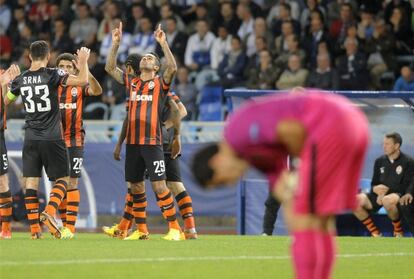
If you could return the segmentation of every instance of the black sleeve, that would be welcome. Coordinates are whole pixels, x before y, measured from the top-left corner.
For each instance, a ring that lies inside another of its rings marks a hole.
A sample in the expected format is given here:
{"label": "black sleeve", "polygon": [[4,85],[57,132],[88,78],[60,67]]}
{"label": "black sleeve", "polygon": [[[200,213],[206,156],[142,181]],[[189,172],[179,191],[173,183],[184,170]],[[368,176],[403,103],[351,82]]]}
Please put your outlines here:
{"label": "black sleeve", "polygon": [[410,193],[411,189],[409,188],[413,187],[414,167],[414,162],[411,158],[407,164],[406,169],[406,170],[404,173],[404,177],[403,177],[401,182],[399,186],[398,184],[398,190],[400,194]]}
{"label": "black sleeve", "polygon": [[373,191],[373,187],[381,183],[380,182],[379,178],[380,176],[380,171],[379,166],[380,158],[378,158],[377,160],[376,158],[374,165],[373,174],[371,182],[371,192]]}
{"label": "black sleeve", "polygon": [[17,78],[13,80],[10,87],[10,91],[13,95],[18,96],[20,95],[20,80],[21,79]]}
{"label": "black sleeve", "polygon": [[52,69],[48,69],[50,76],[50,84],[55,86],[57,87],[61,85],[65,85],[68,77],[69,76],[68,73],[63,70],[55,68],[50,68]]}

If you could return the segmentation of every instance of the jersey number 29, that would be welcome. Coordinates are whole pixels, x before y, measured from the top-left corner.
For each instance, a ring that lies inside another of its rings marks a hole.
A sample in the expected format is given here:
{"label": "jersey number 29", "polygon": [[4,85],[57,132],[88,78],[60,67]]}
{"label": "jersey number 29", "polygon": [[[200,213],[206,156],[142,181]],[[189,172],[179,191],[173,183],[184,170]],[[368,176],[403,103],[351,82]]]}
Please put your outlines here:
{"label": "jersey number 29", "polygon": [[[25,103],[24,101],[25,108],[27,113],[33,113],[37,110],[39,112],[43,112],[50,111],[51,109],[51,103],[49,98],[49,89],[47,85],[38,85],[34,87],[34,94],[33,96],[33,90],[31,86],[26,86],[21,88],[21,93],[25,98]],[[40,96],[40,98],[39,102],[35,103],[33,99],[34,95],[35,95]]]}

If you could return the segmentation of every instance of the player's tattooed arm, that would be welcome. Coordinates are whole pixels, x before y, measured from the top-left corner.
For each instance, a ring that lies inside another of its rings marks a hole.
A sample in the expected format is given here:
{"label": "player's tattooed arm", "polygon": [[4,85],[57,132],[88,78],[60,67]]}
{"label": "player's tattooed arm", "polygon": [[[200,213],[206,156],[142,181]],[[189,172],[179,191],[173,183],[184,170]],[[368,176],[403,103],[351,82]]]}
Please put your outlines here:
{"label": "player's tattooed arm", "polygon": [[89,70],[88,76],[89,90],[89,94],[92,96],[98,96],[102,94],[102,90],[103,91],[101,86],[94,76],[93,76],[91,72]]}
{"label": "player's tattooed arm", "polygon": [[164,81],[168,84],[172,84],[171,83],[177,71],[177,65],[174,56],[169,48],[165,33],[161,28],[161,24],[160,24],[157,29],[154,33],[155,38],[160,45],[163,51],[164,55],[166,59],[166,63],[164,71],[163,76]]}
{"label": "player's tattooed arm", "polygon": [[181,123],[181,119],[180,112],[178,106],[173,99],[170,99],[169,102],[171,113],[170,118],[173,124],[174,137],[172,142],[171,151],[172,149],[171,156],[174,159],[180,154],[181,150],[181,140],[180,135]]}
{"label": "player's tattooed arm", "polygon": [[123,84],[124,84],[124,73],[121,69],[117,67],[117,54],[122,37],[122,22],[120,22],[119,27],[112,30],[112,43],[110,51],[106,61],[105,68],[106,72],[114,78],[118,83]]}
{"label": "player's tattooed arm", "polygon": [[[186,108],[182,102],[178,102],[177,105],[179,110],[180,118],[182,119],[187,116],[188,112],[187,112]],[[173,127],[173,122],[171,118],[171,117],[166,121],[164,123],[165,127],[168,129],[172,127]]]}
{"label": "player's tattooed arm", "polygon": [[113,153],[114,157],[114,159],[120,161],[121,159],[120,155],[122,147],[122,145],[126,137],[126,133],[128,122],[128,116],[126,116],[123,122],[122,128],[120,133]]}

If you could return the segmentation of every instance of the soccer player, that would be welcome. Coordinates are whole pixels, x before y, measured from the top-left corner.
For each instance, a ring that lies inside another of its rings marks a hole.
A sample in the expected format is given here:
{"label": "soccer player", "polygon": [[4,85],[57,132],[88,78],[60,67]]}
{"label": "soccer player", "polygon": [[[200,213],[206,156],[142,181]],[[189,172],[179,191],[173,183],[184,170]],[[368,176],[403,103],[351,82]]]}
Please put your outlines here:
{"label": "soccer player", "polygon": [[[99,83],[92,74],[88,70],[88,85],[82,86],[68,86],[60,85],[58,88],[58,95],[60,103],[60,107],[62,122],[62,126],[64,134],[64,141],[68,149],[70,168],[70,177],[66,195],[59,207],[59,211],[63,225],[61,238],[66,238],[70,239],[74,237],[76,223],[80,200],[80,193],[78,187],[78,178],[81,177],[81,170],[83,162],[84,146],[84,140],[85,132],[82,118],[84,102],[84,98],[88,96],[97,96],[102,94],[102,89]],[[57,57],[56,64],[58,68],[72,75],[77,75],[79,71],[75,55],[68,53],[63,53]]]}
{"label": "soccer player", "polygon": [[[51,234],[57,238],[61,238],[61,232],[57,225],[54,216],[60,204],[66,193],[66,189],[69,182],[69,165],[66,147],[62,137],[61,124],[61,117],[59,109],[58,90],[59,85],[72,86],[82,86],[88,83],[88,67],[87,62],[90,50],[84,47],[77,51],[79,66],[79,72],[77,76],[69,75],[64,71],[54,68],[46,68],[51,54],[48,43],[44,41],[35,41],[30,45],[29,56],[31,60],[30,68],[17,77],[13,82],[5,100],[6,105],[13,101],[21,94],[26,113],[25,122],[25,136],[23,148],[23,175],[26,179],[26,189],[25,200],[32,239],[41,238],[41,230],[39,221],[43,222],[48,228]],[[55,178],[56,182],[51,191],[49,201],[44,212],[39,215],[39,205],[37,195],[39,180],[42,174],[42,167],[44,167],[49,178]]]}
{"label": "soccer player", "polygon": [[411,181],[414,176],[414,162],[412,158],[401,152],[402,138],[400,134],[395,132],[384,135],[383,146],[384,154],[375,160],[373,174],[371,182],[371,190],[369,194],[359,193],[357,197],[361,206],[354,212],[355,216],[365,225],[372,237],[378,237],[382,235],[379,230],[375,225],[369,214],[378,212],[382,205],[386,209],[388,216],[391,220],[393,225],[393,235],[396,237],[403,237],[403,233],[398,205],[402,196],[410,192],[409,186]]}
{"label": "soccer player", "polygon": [[[186,190],[184,185],[182,182],[178,156],[176,159],[171,158],[171,147],[173,136],[171,129],[172,125],[171,120],[167,118],[170,116],[170,108],[166,106],[163,113],[163,121],[162,132],[164,156],[166,168],[166,180],[167,186],[174,196],[178,205],[180,212],[180,214],[184,222],[184,233],[186,239],[197,239],[198,237],[196,229],[192,204],[192,199]],[[116,224],[111,227],[104,226],[103,231],[108,235],[113,237],[122,236],[122,232],[130,228],[132,223],[132,198],[128,192],[126,198],[126,202],[123,216],[119,224]],[[114,151],[114,158],[119,161],[120,157],[121,148],[125,138],[126,132],[126,126],[124,124]],[[179,109],[181,118],[183,118],[187,115],[187,111],[184,105],[181,101],[178,96],[170,92],[168,94],[176,103]]]}
{"label": "soccer player", "polygon": [[122,23],[112,31],[112,45],[105,68],[108,73],[120,83],[125,85],[129,89],[127,138],[125,169],[126,181],[130,183],[131,193],[133,200],[133,213],[137,226],[137,230],[125,240],[148,239],[149,235],[146,223],[146,208],[147,204],[144,181],[144,173],[147,168],[153,189],[164,217],[169,223],[169,233],[162,238],[166,240],[183,240],[185,237],[176,218],[176,213],[172,196],[166,185],[165,164],[161,140],[160,116],[167,100],[172,110],[174,136],[172,154],[174,158],[179,154],[181,148],[180,137],[180,123],[179,111],[176,103],[167,96],[170,84],[176,72],[177,68],[175,60],[168,45],[165,34],[159,26],[154,33],[155,38],[163,50],[166,60],[165,68],[162,76],[158,76],[157,73],[161,66],[158,57],[150,53],[144,55],[140,61],[140,76],[133,78],[126,76],[122,70],[116,67],[116,57],[122,35]]}
{"label": "soccer player", "polygon": [[1,224],[0,239],[11,239],[11,229],[12,207],[12,198],[7,174],[8,168],[8,162],[7,151],[6,147],[5,142],[4,132],[6,128],[6,112],[3,99],[3,94],[6,94],[8,87],[8,83],[20,74],[20,70],[17,65],[13,65],[4,72],[0,72],[0,208]]}
{"label": "soccer player", "polygon": [[[212,188],[220,185],[234,183],[246,172],[250,165],[255,167],[266,174],[275,193],[283,205],[289,230],[293,237],[291,252],[297,279],[323,279],[330,278],[334,261],[335,250],[334,245],[335,215],[345,210],[354,209],[357,205],[356,195],[358,188],[360,175],[368,142],[368,124],[365,116],[346,99],[341,96],[304,90],[305,92],[297,94],[283,94],[263,98],[254,102],[250,102],[232,114],[224,127],[224,138],[220,143],[207,146],[194,156],[192,170],[198,182],[205,187]],[[286,155],[293,157],[293,169],[286,170]]]}

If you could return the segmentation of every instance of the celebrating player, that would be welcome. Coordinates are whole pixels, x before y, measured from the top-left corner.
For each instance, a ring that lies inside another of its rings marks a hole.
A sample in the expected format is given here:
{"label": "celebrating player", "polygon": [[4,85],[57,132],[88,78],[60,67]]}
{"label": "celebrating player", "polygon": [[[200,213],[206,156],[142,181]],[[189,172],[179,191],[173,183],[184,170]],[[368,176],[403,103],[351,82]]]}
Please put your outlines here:
{"label": "celebrating player", "polygon": [[[200,184],[206,187],[212,188],[222,184],[235,183],[251,165],[265,173],[269,179],[274,191],[283,204],[287,222],[290,232],[293,236],[292,251],[296,277],[300,279],[321,279],[330,278],[334,261],[335,252],[333,237],[335,230],[334,215],[357,207],[356,194],[358,190],[359,178],[368,142],[368,124],[364,115],[347,100],[340,96],[309,91],[297,94],[273,96],[252,102],[235,112],[227,122],[224,131],[224,139],[218,144],[207,146],[195,155],[192,165],[193,173]],[[286,155],[292,156],[297,169],[287,170],[285,166]]]}
{"label": "celebrating player", "polygon": [[[181,178],[181,175],[179,163],[179,156],[175,159],[171,158],[171,147],[173,136],[171,129],[169,129],[172,125],[170,118],[170,110],[169,106],[166,106],[163,113],[163,119],[164,123],[162,127],[162,132],[164,156],[166,168],[166,180],[167,186],[174,196],[180,210],[180,214],[184,222],[184,232],[186,239],[197,239],[198,235],[196,230],[191,197],[186,190]],[[130,228],[133,219],[132,212],[132,198],[129,190],[126,196],[126,202],[123,216],[119,224],[116,224],[111,227],[104,226],[103,231],[108,235],[112,237],[122,236],[124,231]],[[122,145],[125,139],[126,131],[126,126],[127,119],[125,119],[124,124],[114,151],[114,157],[116,160],[120,160],[120,154]],[[181,101],[178,96],[172,93],[167,93],[177,104],[180,113],[180,117],[183,118],[187,115],[187,111],[184,105]]]}
{"label": "celebrating player", "polygon": [[[31,60],[30,68],[17,77],[13,82],[5,100],[6,105],[13,101],[21,94],[26,113],[25,137],[23,149],[23,175],[26,179],[26,189],[25,198],[27,213],[31,231],[32,239],[37,239],[41,237],[41,231],[39,220],[45,224],[53,235],[57,238],[61,238],[61,232],[54,218],[56,211],[65,195],[69,180],[69,165],[66,147],[62,137],[61,128],[61,117],[59,109],[58,86],[82,86],[88,83],[88,67],[87,62],[90,50],[82,47],[77,53],[79,65],[79,72],[77,76],[69,75],[63,70],[47,67],[50,56],[49,44],[44,41],[35,41],[30,45],[29,56]],[[56,178],[56,182],[51,191],[49,202],[44,212],[39,215],[39,206],[37,193],[43,166],[49,178]]]}
{"label": "celebrating player", "polygon": [[[66,86],[60,85],[58,89],[62,122],[62,126],[64,133],[64,141],[68,149],[70,168],[70,177],[66,195],[59,207],[59,211],[63,226],[61,238],[70,239],[74,236],[76,223],[80,200],[80,193],[78,187],[78,178],[81,177],[81,170],[83,162],[84,146],[84,140],[85,132],[82,119],[84,100],[85,96],[97,96],[102,94],[102,89],[99,83],[92,74],[88,70],[88,85],[82,86]],[[69,53],[63,53],[57,57],[56,65],[59,69],[63,70],[72,75],[77,75],[79,66],[74,55]]]}
{"label": "celebrating player", "polygon": [[148,239],[149,235],[146,223],[146,208],[147,204],[144,181],[144,171],[148,170],[153,189],[164,217],[169,222],[169,232],[163,239],[170,240],[181,240],[185,238],[176,219],[176,214],[172,196],[165,183],[165,163],[162,149],[160,119],[161,114],[167,100],[172,109],[174,137],[172,154],[174,158],[179,154],[181,146],[180,139],[180,120],[179,111],[176,103],[167,96],[170,84],[177,70],[175,60],[168,45],[165,34],[159,26],[154,33],[155,38],[162,48],[166,58],[166,63],[162,78],[156,74],[161,66],[159,59],[153,53],[145,54],[140,61],[140,77],[131,78],[124,74],[122,70],[116,67],[117,53],[122,35],[122,23],[112,31],[112,47],[105,68],[108,73],[129,89],[128,114],[128,124],[126,136],[127,140],[125,170],[126,181],[130,183],[131,192],[133,200],[133,213],[137,226],[137,230],[125,240]]}
{"label": "celebrating player", "polygon": [[7,175],[8,167],[8,162],[7,151],[6,147],[5,142],[4,132],[6,128],[6,112],[3,99],[3,91],[5,95],[8,89],[7,85],[10,81],[20,74],[20,70],[17,65],[13,65],[4,72],[5,73],[0,72],[0,208],[1,224],[0,239],[11,239],[11,224],[10,226],[12,215],[12,198]]}

